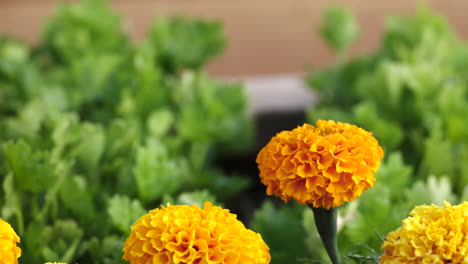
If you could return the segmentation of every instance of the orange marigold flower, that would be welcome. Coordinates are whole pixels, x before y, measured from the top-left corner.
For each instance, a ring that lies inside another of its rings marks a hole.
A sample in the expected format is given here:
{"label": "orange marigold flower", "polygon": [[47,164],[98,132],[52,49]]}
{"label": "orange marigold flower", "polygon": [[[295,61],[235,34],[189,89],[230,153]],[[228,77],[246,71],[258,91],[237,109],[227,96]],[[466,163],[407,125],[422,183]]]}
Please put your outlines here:
{"label": "orange marigold flower", "polygon": [[396,230],[388,234],[382,246],[384,252],[379,263],[384,264],[411,263],[437,264],[450,263],[468,263],[468,201],[452,207],[448,202],[444,202],[445,206],[425,205],[415,207],[410,213],[411,216],[402,221],[402,226]]}
{"label": "orange marigold flower", "polygon": [[382,149],[371,133],[354,125],[339,122],[318,120],[315,127],[309,124],[305,124],[290,131],[283,131],[277,134],[259,153],[256,160],[260,172],[261,182],[267,186],[267,194],[279,196],[286,202],[292,198],[302,204],[307,204],[328,209],[339,206],[346,201],[350,201],[361,195],[363,191],[373,186],[375,181],[374,173],[378,170],[383,153]]}
{"label": "orange marigold flower", "polygon": [[18,259],[21,255],[21,249],[17,245],[20,241],[19,237],[9,223],[6,222],[0,218],[0,264],[18,264]]}
{"label": "orange marigold flower", "polygon": [[147,214],[143,216],[132,226],[130,235],[125,242],[123,259],[133,264],[161,263],[159,264],[180,263],[206,264],[217,263],[230,264],[241,263],[266,264],[270,262],[269,248],[264,242],[259,234],[248,229],[237,219],[235,214],[231,214],[229,210],[218,207],[206,202],[203,209],[196,206],[176,205],[170,205],[152,210]]}

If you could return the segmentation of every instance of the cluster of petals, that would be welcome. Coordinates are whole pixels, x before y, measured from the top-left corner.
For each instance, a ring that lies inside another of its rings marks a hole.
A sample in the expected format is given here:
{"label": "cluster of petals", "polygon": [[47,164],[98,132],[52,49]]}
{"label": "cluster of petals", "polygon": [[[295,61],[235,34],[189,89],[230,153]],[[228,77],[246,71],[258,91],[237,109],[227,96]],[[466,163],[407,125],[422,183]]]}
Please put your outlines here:
{"label": "cluster of petals", "polygon": [[17,245],[20,241],[19,237],[9,223],[5,222],[4,220],[0,219],[0,264],[18,264],[18,259],[21,255],[21,249]]}
{"label": "cluster of petals", "polygon": [[381,264],[411,263],[437,264],[450,263],[468,263],[468,201],[459,205],[451,206],[448,202],[444,202],[444,206],[424,205],[415,207],[411,212],[409,217],[402,221],[402,226],[396,230],[388,234],[382,246],[384,251],[380,261]]}
{"label": "cluster of petals", "polygon": [[170,205],[152,210],[147,214],[143,216],[132,226],[130,235],[126,240],[123,250],[124,254],[123,259],[128,261],[132,264],[164,263],[223,264],[250,263],[255,264],[266,264],[270,262],[269,248],[262,239],[261,235],[246,228],[229,210],[218,207],[206,202],[203,209],[196,206],[176,205]]}
{"label": "cluster of petals", "polygon": [[267,194],[279,196],[286,202],[292,198],[302,204],[308,204],[316,207],[329,208],[339,206],[345,202],[350,201],[361,195],[364,190],[372,187],[375,181],[374,174],[378,169],[384,152],[370,132],[351,124],[332,121],[318,120],[315,127],[309,124],[305,124],[290,131],[283,131],[274,136],[270,141],[259,153],[256,160],[260,173],[261,182],[267,186]]}

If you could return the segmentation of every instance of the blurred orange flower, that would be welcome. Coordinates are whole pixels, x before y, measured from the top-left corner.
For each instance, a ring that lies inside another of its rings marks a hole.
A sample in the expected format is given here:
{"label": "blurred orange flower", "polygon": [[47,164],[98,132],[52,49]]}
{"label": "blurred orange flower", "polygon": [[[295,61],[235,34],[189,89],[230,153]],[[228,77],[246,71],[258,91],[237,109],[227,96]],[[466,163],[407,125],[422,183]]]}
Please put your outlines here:
{"label": "blurred orange flower", "polygon": [[382,246],[384,253],[381,258],[380,264],[415,263],[441,264],[446,263],[468,263],[468,201],[452,207],[448,202],[444,202],[445,206],[425,205],[415,207],[411,212],[409,217],[402,221],[402,227],[388,234]]}
{"label": "blurred orange flower", "polygon": [[21,249],[17,245],[20,241],[19,237],[9,223],[5,222],[4,220],[0,219],[0,264],[18,264],[18,259],[21,255]]}
{"label": "blurred orange flower", "polygon": [[346,201],[350,201],[361,195],[363,191],[373,186],[375,181],[374,174],[378,169],[383,155],[382,149],[371,133],[354,125],[339,122],[318,120],[315,127],[309,124],[305,124],[290,131],[283,131],[277,134],[259,153],[256,159],[260,173],[261,180],[267,187],[267,194],[279,196],[286,202],[292,198],[302,204],[309,204],[315,207],[329,208],[339,206]]}
{"label": "blurred orange flower", "polygon": [[219,263],[230,264],[241,263],[266,264],[270,262],[269,248],[264,242],[259,234],[248,229],[237,219],[235,214],[231,214],[228,210],[218,207],[206,202],[203,209],[196,206],[172,205],[152,210],[147,214],[143,216],[132,226],[130,235],[125,242],[123,259],[133,264],[162,263],[191,263],[196,264]]}

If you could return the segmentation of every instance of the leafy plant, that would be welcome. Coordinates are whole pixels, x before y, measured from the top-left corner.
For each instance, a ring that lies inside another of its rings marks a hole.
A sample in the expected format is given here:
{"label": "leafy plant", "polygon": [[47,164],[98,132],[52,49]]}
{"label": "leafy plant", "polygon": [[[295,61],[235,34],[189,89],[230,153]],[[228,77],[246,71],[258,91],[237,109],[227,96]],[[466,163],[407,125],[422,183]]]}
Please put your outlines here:
{"label": "leafy plant", "polygon": [[112,11],[104,0],[84,0],[74,4],[60,4],[55,14],[46,21],[38,47],[34,48],[12,38],[4,37],[0,40],[0,180],[2,186],[0,193],[0,216],[14,226],[21,238],[22,262],[41,263],[48,261],[91,263],[123,263],[121,250],[132,223],[147,211],[167,202],[196,203],[206,200],[223,202],[247,188],[251,181],[241,175],[227,175],[214,164],[215,157],[223,153],[245,151],[249,146],[252,134],[252,125],[246,111],[247,99],[241,84],[228,84],[210,78],[203,70],[204,65],[223,50],[225,42],[220,23],[180,18],[160,18],[155,21],[147,38],[141,43],[133,44],[123,28],[121,17]]}
{"label": "leafy plant", "polygon": [[[444,18],[425,9],[419,9],[413,16],[390,16],[380,45],[377,50],[356,58],[345,60],[343,55],[350,42],[339,42],[335,36],[343,36],[343,21],[350,18],[346,11],[334,9],[326,13],[322,34],[325,40],[337,54],[337,63],[328,69],[311,71],[307,80],[319,99],[317,104],[308,109],[308,119],[313,122],[318,119],[332,119],[355,124],[373,132],[383,147],[387,156],[380,170],[376,175],[377,180],[374,187],[357,200],[358,205],[347,208],[345,215],[349,217],[340,232],[340,243],[352,245],[357,243],[370,246],[373,251],[379,252],[382,236],[395,229],[414,205],[435,203],[439,204],[445,200],[452,202],[459,202],[466,189],[467,177],[466,163],[468,140],[463,124],[467,123],[468,85],[466,77],[466,57],[468,53],[467,45],[458,38]],[[334,21],[330,17],[339,15],[343,17]]]}
{"label": "leafy plant", "polygon": [[255,212],[254,218],[251,224],[251,228],[257,232],[261,233],[264,240],[270,248],[272,259],[276,263],[298,263],[302,259],[310,254],[306,246],[306,234],[305,229],[301,222],[303,208],[299,206],[287,206],[275,207],[271,201],[266,200],[260,209]]}

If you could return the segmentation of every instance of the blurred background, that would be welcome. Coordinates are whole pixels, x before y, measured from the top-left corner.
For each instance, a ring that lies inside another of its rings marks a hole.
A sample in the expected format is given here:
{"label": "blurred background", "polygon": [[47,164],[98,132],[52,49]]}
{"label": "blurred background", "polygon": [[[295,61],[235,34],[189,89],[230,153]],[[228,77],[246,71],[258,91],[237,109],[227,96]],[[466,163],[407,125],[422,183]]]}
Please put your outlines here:
{"label": "blurred background", "polygon": [[[434,1],[408,1],[404,0],[388,1],[356,0],[345,1],[307,0],[176,0],[115,0],[110,1],[112,8],[122,15],[125,22],[126,29],[136,42],[142,40],[155,16],[160,15],[170,16],[174,14],[222,21],[228,43],[225,51],[206,67],[210,75],[232,79],[244,79],[250,99],[250,111],[256,113],[268,111],[300,110],[310,105],[314,98],[308,89],[306,91],[301,81],[307,67],[324,67],[333,61],[332,53],[316,32],[323,10],[328,7],[337,5],[349,8],[355,15],[360,28],[359,38],[350,49],[350,55],[356,55],[375,50],[384,29],[385,18],[393,14],[410,14],[422,3],[445,17],[461,37],[468,35],[468,30],[465,12],[468,7],[468,2],[460,0]],[[74,2],[71,1],[36,0],[0,0],[0,32],[11,34],[32,43],[37,42],[41,31],[42,21],[53,13],[55,5],[59,2]]]}

